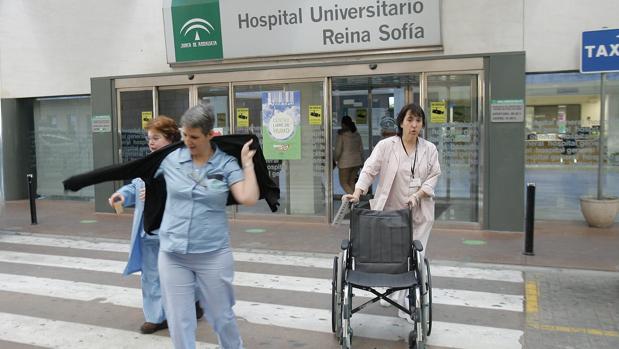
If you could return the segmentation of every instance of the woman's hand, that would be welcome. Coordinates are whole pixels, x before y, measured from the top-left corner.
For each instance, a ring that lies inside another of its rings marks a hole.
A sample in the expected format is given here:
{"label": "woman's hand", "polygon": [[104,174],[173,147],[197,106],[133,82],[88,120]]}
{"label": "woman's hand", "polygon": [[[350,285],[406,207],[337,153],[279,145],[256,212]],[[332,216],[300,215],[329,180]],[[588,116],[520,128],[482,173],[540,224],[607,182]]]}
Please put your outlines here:
{"label": "woman's hand", "polygon": [[354,189],[356,190],[352,193],[354,194],[346,194],[342,196],[342,201],[347,201],[352,203],[356,203],[359,202],[360,198],[360,197],[363,193],[363,191],[361,189],[357,188]]}
{"label": "woman's hand", "polygon": [[415,193],[408,198],[408,202],[412,208],[418,207],[420,204],[420,199],[418,194],[416,193]]}
{"label": "woman's hand", "polygon": [[245,143],[241,151],[241,158],[244,180],[236,183],[231,186],[230,189],[234,198],[239,204],[250,205],[254,205],[259,198],[260,193],[254,169],[253,157],[257,150],[250,150],[249,147],[253,140],[250,140]]}
{"label": "woman's hand", "polygon": [[243,169],[253,167],[253,157],[256,153],[256,149],[252,150],[249,149],[250,144],[254,141],[251,138],[249,141],[245,143],[241,151],[241,157],[242,165]]}
{"label": "woman's hand", "polygon": [[145,200],[146,192],[144,187],[142,187],[141,189],[140,187],[139,194],[139,198],[143,203]]}
{"label": "woman's hand", "polygon": [[125,199],[125,198],[121,193],[117,192],[116,192],[110,196],[108,200],[109,205],[114,208],[114,203],[118,202],[122,205],[124,205]]}

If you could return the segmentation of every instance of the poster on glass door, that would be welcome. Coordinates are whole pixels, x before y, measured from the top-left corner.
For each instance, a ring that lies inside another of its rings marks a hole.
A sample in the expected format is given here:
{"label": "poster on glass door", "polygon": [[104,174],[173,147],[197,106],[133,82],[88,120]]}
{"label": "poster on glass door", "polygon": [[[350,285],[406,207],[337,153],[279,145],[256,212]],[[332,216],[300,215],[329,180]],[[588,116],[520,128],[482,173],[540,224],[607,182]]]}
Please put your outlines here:
{"label": "poster on glass door", "polygon": [[262,121],[263,151],[265,159],[286,160],[296,160],[301,159],[301,154],[300,150],[301,144],[300,111],[300,91],[270,91],[262,93]]}

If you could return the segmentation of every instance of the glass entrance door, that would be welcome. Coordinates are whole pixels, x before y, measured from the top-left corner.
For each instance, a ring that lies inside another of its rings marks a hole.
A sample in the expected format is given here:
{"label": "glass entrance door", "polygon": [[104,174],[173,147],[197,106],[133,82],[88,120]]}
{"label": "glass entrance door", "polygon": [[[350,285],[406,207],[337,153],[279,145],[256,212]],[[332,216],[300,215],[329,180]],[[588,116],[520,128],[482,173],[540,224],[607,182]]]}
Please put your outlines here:
{"label": "glass entrance door", "polygon": [[[327,182],[325,176],[325,145],[323,111],[324,102],[323,81],[312,81],[270,84],[241,84],[233,86],[234,106],[232,110],[232,117],[235,132],[240,134],[253,133],[260,139],[270,176],[280,188],[280,208],[275,214],[313,217],[318,216],[326,217],[325,200]],[[271,214],[269,207],[261,201],[255,206],[238,206],[238,213],[261,214]]]}
{"label": "glass entrance door", "polygon": [[[403,74],[401,75],[387,75],[336,77],[332,78],[332,144],[335,145],[338,132],[341,127],[341,120],[343,116],[350,116],[362,138],[364,150],[364,160],[369,156],[373,148],[381,139],[395,135],[397,131],[396,120],[398,111],[407,104],[412,102],[419,103],[420,99],[420,79],[418,74]],[[334,165],[332,169],[333,193],[333,210],[339,208],[341,197],[344,193],[339,177],[339,170]],[[331,149],[333,155],[335,149]]]}
{"label": "glass entrance door", "polygon": [[473,222],[479,222],[480,190],[479,186],[480,126],[480,119],[479,74],[441,74],[427,76],[427,97],[424,109],[426,113],[427,125],[425,138],[437,145],[442,173],[436,189],[436,208],[435,212],[437,220]]}

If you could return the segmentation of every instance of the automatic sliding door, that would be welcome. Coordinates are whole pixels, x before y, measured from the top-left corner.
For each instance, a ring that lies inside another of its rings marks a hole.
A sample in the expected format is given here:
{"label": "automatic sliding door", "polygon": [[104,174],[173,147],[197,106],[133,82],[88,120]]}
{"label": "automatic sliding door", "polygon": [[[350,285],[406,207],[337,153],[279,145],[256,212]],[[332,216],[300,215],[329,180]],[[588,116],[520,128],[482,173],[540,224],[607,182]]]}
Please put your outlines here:
{"label": "automatic sliding door", "polygon": [[[396,118],[400,109],[407,104],[412,102],[419,103],[420,98],[419,91],[419,76],[412,74],[404,75],[386,75],[368,76],[336,77],[332,78],[332,145],[336,143],[337,131],[341,128],[340,121],[343,116],[350,116],[355,123],[363,141],[364,147],[364,159],[368,157],[376,143],[382,139],[395,135],[397,131]],[[333,167],[332,175],[334,208],[338,208],[340,199],[344,192],[340,183],[338,169]]]}
{"label": "automatic sliding door", "polygon": [[426,138],[437,145],[442,173],[436,189],[436,215],[438,220],[474,222],[479,222],[479,175],[480,129],[478,79],[478,74],[458,74],[446,75],[428,75],[427,80],[427,103],[425,108],[427,121]]}

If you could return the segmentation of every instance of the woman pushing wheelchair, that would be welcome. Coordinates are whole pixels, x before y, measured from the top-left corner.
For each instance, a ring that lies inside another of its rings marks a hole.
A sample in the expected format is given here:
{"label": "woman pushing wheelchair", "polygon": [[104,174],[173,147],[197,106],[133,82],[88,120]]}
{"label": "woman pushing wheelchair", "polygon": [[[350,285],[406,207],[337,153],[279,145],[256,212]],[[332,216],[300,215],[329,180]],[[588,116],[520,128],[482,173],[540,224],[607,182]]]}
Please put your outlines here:
{"label": "woman pushing wheelchair", "polygon": [[[370,209],[381,211],[399,210],[411,206],[413,210],[414,239],[420,241],[426,251],[430,231],[434,222],[434,189],[441,173],[437,150],[435,145],[419,136],[426,123],[425,114],[422,108],[416,104],[408,104],[402,108],[397,117],[398,130],[397,135],[379,141],[366,161],[362,169],[353,194],[346,194],[341,199],[353,202],[358,202],[361,195],[365,194],[377,176],[379,177],[378,185],[373,199],[370,200]],[[400,304],[404,305],[406,297],[405,292],[400,292],[395,296]],[[400,311],[399,315],[404,318],[409,318],[406,314]]]}

